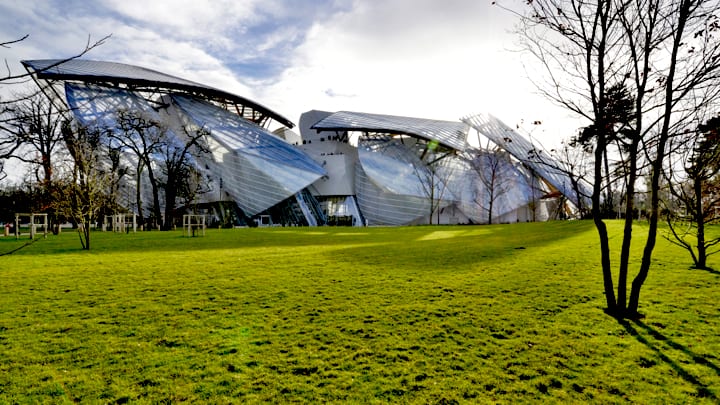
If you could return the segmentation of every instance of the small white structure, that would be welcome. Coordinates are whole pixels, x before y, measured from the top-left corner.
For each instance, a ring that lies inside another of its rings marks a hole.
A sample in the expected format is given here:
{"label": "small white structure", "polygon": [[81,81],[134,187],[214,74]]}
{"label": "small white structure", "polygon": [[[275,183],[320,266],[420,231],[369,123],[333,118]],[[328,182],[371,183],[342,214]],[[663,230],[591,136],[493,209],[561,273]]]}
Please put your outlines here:
{"label": "small white structure", "polygon": [[20,218],[29,218],[29,228],[30,238],[34,239],[37,232],[37,227],[42,227],[43,233],[43,237],[46,238],[48,231],[48,219],[47,214],[43,213],[15,213],[15,233],[16,239],[19,239],[20,233],[19,229],[20,227]]}
{"label": "small white structure", "polygon": [[[189,237],[200,236],[205,236],[206,222],[206,215],[185,214],[183,217],[183,234]],[[195,235],[197,231],[200,235]]]}
{"label": "small white structure", "polygon": [[256,223],[258,227],[267,227],[274,226],[272,219],[270,215],[259,215],[255,220]]}
{"label": "small white structure", "polygon": [[113,232],[119,233],[128,232],[131,228],[134,234],[137,230],[137,225],[136,214],[117,214],[105,216],[105,224],[103,227],[103,231],[107,231],[109,225]]}

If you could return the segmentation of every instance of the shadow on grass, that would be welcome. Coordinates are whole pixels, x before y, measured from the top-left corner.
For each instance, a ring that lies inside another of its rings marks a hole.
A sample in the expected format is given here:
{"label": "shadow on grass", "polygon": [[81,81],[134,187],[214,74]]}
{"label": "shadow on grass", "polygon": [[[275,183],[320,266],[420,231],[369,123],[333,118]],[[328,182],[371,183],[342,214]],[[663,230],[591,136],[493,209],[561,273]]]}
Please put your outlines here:
{"label": "shadow on grass", "polygon": [[[205,237],[184,237],[179,231],[161,232],[153,231],[134,234],[119,234],[99,232],[93,233],[93,247],[90,254],[113,252],[162,252],[215,250],[222,249],[319,246],[324,247],[340,247],[344,252],[361,251],[370,252],[371,257],[377,254],[387,255],[382,247],[388,247],[390,251],[408,251],[409,256],[421,253],[428,249],[449,252],[453,246],[476,245],[478,240],[487,241],[480,250],[486,249],[488,255],[498,255],[497,248],[510,251],[546,245],[591,229],[593,225],[591,221],[553,221],[555,222],[464,226],[426,226],[347,228],[338,227],[264,228],[209,230]],[[39,247],[19,250],[16,254],[56,254],[82,252],[77,237],[69,233],[51,237]],[[9,250],[15,247],[7,246]]]}
{"label": "shadow on grass", "polygon": [[[627,321],[629,320],[619,320],[620,324],[624,327],[629,334],[637,339],[641,343],[657,354],[660,359],[668,365],[686,381],[697,388],[697,396],[703,398],[708,398],[717,402],[720,398],[696,377],[682,367],[682,365],[666,354],[662,346],[664,345],[680,352],[689,357],[696,363],[704,366],[712,370],[720,376],[720,367],[685,346],[673,341],[655,329],[639,320]],[[650,337],[655,341],[650,341]]]}
{"label": "shadow on grass", "polygon": [[720,271],[714,269],[709,267],[704,268],[694,267],[694,266],[689,268],[692,270],[697,270],[706,272],[717,276],[720,275]]}
{"label": "shadow on grass", "polygon": [[[516,224],[449,227],[436,226],[410,227],[407,233],[397,232],[394,239],[381,241],[371,246],[354,245],[325,252],[326,256],[337,262],[350,261],[367,265],[380,266],[392,263],[393,268],[404,267],[419,267],[441,270],[446,268],[457,269],[478,263],[506,259],[513,256],[531,256],[544,247],[560,242],[591,230],[595,226],[589,221],[558,222],[552,223]],[[423,230],[418,233],[415,229]]]}
{"label": "shadow on grass", "polygon": [[12,249],[4,252],[0,252],[0,256],[4,256],[12,254],[22,249],[31,245],[40,240],[42,240],[40,238],[36,238],[28,241],[16,247],[10,248]]}

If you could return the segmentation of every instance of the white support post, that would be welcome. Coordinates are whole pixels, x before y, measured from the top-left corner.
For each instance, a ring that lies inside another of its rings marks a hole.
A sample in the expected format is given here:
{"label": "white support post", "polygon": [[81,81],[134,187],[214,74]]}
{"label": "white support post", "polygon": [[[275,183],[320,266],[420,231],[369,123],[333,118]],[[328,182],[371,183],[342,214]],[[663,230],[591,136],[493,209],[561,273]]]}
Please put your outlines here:
{"label": "white support post", "polygon": [[[19,239],[20,233],[20,217],[29,217],[29,230],[30,238],[34,239],[37,233],[38,226],[43,226],[43,237],[46,238],[48,231],[48,214],[42,213],[15,213],[15,235],[16,239]],[[36,217],[42,217],[42,223],[36,222]]]}
{"label": "white support post", "polygon": [[187,237],[191,237],[195,236],[195,231],[201,232],[201,236],[205,236],[206,223],[206,219],[205,215],[201,215],[185,214],[183,217],[183,234],[187,233]]}
{"label": "white support post", "polygon": [[48,230],[48,214],[38,214],[41,215],[43,218],[43,238],[45,239],[47,238]]}

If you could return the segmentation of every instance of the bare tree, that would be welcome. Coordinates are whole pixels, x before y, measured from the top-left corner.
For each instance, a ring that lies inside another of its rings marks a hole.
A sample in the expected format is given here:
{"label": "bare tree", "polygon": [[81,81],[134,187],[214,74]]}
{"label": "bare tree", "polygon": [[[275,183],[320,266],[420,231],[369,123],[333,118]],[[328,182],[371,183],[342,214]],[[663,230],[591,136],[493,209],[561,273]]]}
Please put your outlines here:
{"label": "bare tree", "polygon": [[[15,109],[15,104],[25,100],[25,96],[9,100],[4,100],[0,99],[0,180],[6,177],[4,170],[6,160],[17,156],[16,151],[20,148],[23,143],[23,139],[13,135],[15,126],[15,118],[12,113]],[[5,58],[5,72],[0,78],[0,85],[13,85],[26,82],[33,74],[28,72],[15,74]],[[107,35],[94,43],[89,35],[84,48],[78,53],[68,58],[63,59],[52,65],[45,69],[51,69],[70,60],[78,58],[89,52],[93,49],[103,44],[111,35]],[[17,39],[0,42],[0,48],[10,48],[14,45],[18,44],[27,39],[31,35],[27,34]]]}
{"label": "bare tree", "polygon": [[455,166],[449,163],[448,158],[453,155],[453,152],[439,146],[438,142],[434,141],[430,141],[425,143],[418,143],[419,151],[419,160],[415,162],[411,162],[416,177],[418,178],[421,191],[426,197],[429,203],[429,224],[432,225],[433,221],[433,216],[436,215],[436,223],[440,224],[441,204],[445,199],[448,192],[449,180],[453,175],[455,170]]}
{"label": "bare tree", "polygon": [[17,153],[14,157],[23,162],[28,163],[37,168],[35,172],[36,181],[46,186],[51,185],[53,170],[53,158],[57,150],[62,144],[62,136],[60,129],[63,119],[61,114],[49,101],[44,95],[36,92],[28,96],[20,96],[18,101],[9,107],[9,112],[12,117],[8,119],[8,138],[15,138],[20,145],[24,146],[21,153]]}
{"label": "bare tree", "polygon": [[484,193],[475,195],[473,199],[480,208],[487,213],[487,223],[492,224],[497,205],[498,200],[508,192],[512,186],[507,175],[508,168],[511,164],[508,155],[497,148],[493,150],[487,147],[472,158],[470,165],[477,174],[483,187]]}
{"label": "bare tree", "polygon": [[60,111],[41,93],[36,91],[25,95],[18,95],[14,102],[7,106],[4,122],[4,141],[17,146],[14,152],[9,156],[29,165],[34,174],[34,182],[39,185],[38,199],[39,211],[48,213],[51,226],[55,224],[57,220],[52,202],[55,161],[58,151],[64,146],[60,128],[64,119]]}
{"label": "bare tree", "polygon": [[436,224],[440,224],[441,205],[445,198],[448,191],[449,181],[453,174],[454,170],[453,166],[442,167],[442,160],[445,156],[428,162],[419,161],[417,165],[413,165],[414,172],[418,179],[422,192],[426,197],[429,203],[429,224],[433,225],[433,216],[436,215]]}
{"label": "bare tree", "polygon": [[[4,178],[4,164],[6,160],[17,156],[15,152],[18,150],[23,143],[23,138],[14,135],[15,118],[12,113],[15,109],[15,104],[27,99],[24,97],[19,97],[11,100],[4,100],[0,99],[0,177]],[[27,72],[18,74],[13,72],[6,59],[5,62],[5,72],[0,78],[0,85],[12,85],[26,82],[32,74]],[[78,58],[89,52],[93,49],[103,44],[111,36],[109,35],[93,42],[89,35],[85,47],[78,53],[68,58],[62,59],[46,68],[51,69],[70,60]],[[0,42],[0,48],[9,48],[29,38],[29,33],[17,39]]]}
{"label": "bare tree", "polygon": [[190,180],[197,177],[197,170],[194,164],[196,157],[203,153],[208,153],[209,149],[203,141],[209,133],[203,128],[193,131],[186,127],[182,127],[184,134],[182,141],[179,137],[168,137],[162,147],[163,160],[162,165],[165,177],[162,185],[165,192],[165,205],[164,230],[172,229],[177,197],[194,191],[190,186]]}
{"label": "bare tree", "polygon": [[[720,220],[720,164],[720,133],[720,116],[716,116],[698,127],[698,133],[692,132],[689,138],[685,140],[683,153],[678,154],[681,162],[669,165],[667,172],[669,189],[674,201],[663,201],[666,205],[666,217],[672,237],[668,236],[668,240],[686,249],[691,256],[695,267],[701,269],[708,269],[707,260],[710,255],[720,252],[717,246],[720,242],[720,237],[706,238],[706,225]],[[681,166],[684,172],[682,178],[674,174],[674,168]],[[690,241],[695,240],[695,245]]]}
{"label": "bare tree", "polygon": [[[717,1],[695,0],[681,0],[673,2],[662,0],[609,1],[605,0],[537,0],[528,3],[529,11],[521,16],[521,33],[525,47],[543,67],[544,75],[535,82],[545,96],[560,105],[586,118],[591,122],[582,135],[582,142],[594,148],[592,215],[599,235],[603,278],[608,313],[617,317],[637,317],[641,289],[648,275],[657,234],[659,205],[660,175],[666,158],[669,138],[683,126],[691,115],[687,106],[703,106],[718,95],[718,73],[720,69],[720,42],[716,38],[718,30]],[[610,152],[620,156],[628,176],[624,181],[625,224],[618,268],[617,296],[614,287],[607,227],[601,216],[602,192],[610,185],[602,165]],[[632,237],[632,221],[638,172],[645,163],[649,173],[649,226],[639,267],[628,298],[627,285]]]}
{"label": "bare tree", "polygon": [[185,183],[181,184],[177,194],[178,197],[182,206],[190,209],[193,214],[199,213],[197,209],[198,197],[203,194],[208,193],[212,190],[209,185],[210,181],[209,176],[192,166],[189,166],[187,171],[183,176]]}
{"label": "bare tree", "polygon": [[63,137],[73,162],[73,168],[71,176],[58,184],[55,202],[58,211],[70,218],[77,224],[81,245],[84,250],[90,250],[91,234],[91,226],[96,222],[99,213],[107,198],[108,174],[102,161],[101,156],[104,134],[102,129],[76,126],[66,122],[61,129]]}
{"label": "bare tree", "polygon": [[2,171],[4,161],[14,156],[16,151],[22,144],[21,139],[15,136],[10,136],[13,134],[11,110],[8,103],[0,101],[0,173],[4,172]]}
{"label": "bare tree", "polygon": [[161,123],[148,117],[139,111],[129,110],[119,110],[116,123],[117,127],[115,131],[111,131],[109,136],[115,140],[121,148],[132,152],[135,156],[136,203],[141,222],[143,222],[142,180],[143,174],[147,173],[148,178],[152,192],[152,215],[155,226],[159,226],[161,218],[160,193],[160,181],[155,172],[154,155],[160,152],[167,137],[167,132]]}
{"label": "bare tree", "polygon": [[120,211],[124,211],[125,209],[120,201],[120,191],[123,184],[123,180],[129,171],[128,167],[123,164],[122,153],[121,149],[113,145],[111,139],[105,139],[105,143],[107,162],[108,160],[107,181],[107,202],[103,208],[107,211],[103,215],[112,215]]}
{"label": "bare tree", "polygon": [[563,177],[569,181],[569,189],[573,194],[567,196],[572,202],[577,210],[577,216],[581,218],[587,218],[591,212],[588,203],[591,197],[587,186],[592,183],[588,180],[590,176],[589,164],[591,159],[591,152],[584,147],[578,144],[574,139],[568,142],[562,141],[560,149],[550,149],[546,153],[549,159],[543,158],[545,153],[543,149],[537,148],[533,149],[528,152],[528,160],[537,164],[545,166],[550,170],[559,172]]}

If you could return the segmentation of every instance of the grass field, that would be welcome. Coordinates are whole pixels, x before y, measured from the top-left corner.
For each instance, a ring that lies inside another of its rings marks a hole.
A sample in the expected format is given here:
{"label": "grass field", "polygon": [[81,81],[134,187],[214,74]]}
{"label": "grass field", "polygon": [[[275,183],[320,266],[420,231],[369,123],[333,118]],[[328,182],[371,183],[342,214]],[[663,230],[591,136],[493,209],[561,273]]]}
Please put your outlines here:
{"label": "grass field", "polygon": [[[719,273],[689,269],[689,255],[660,238],[651,272],[641,298],[642,321],[621,323],[605,315],[596,234],[592,223],[577,221],[467,227],[337,228],[294,228],[210,230],[205,237],[183,238],[179,231],[130,234],[94,233],[92,252],[82,252],[76,234],[69,232],[42,240],[0,259],[0,403],[125,403],[198,402],[227,403],[295,402],[370,403],[484,403],[553,402],[716,403],[720,401]],[[0,253],[10,251],[27,241],[0,237]],[[621,223],[611,221],[612,243],[619,244]],[[637,234],[646,229],[638,223]]]}

